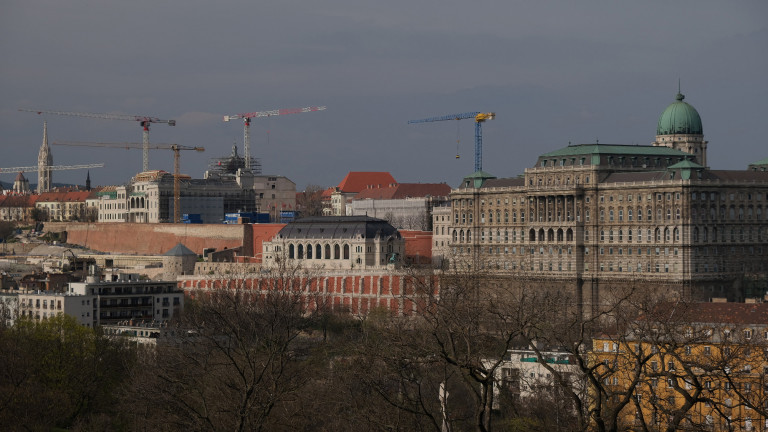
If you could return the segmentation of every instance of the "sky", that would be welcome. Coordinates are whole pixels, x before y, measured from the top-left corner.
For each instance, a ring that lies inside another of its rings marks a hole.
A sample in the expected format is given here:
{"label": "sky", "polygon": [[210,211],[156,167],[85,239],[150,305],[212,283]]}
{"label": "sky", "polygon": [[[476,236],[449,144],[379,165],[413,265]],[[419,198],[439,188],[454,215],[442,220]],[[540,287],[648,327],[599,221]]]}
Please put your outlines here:
{"label": "sky", "polygon": [[[768,113],[768,1],[727,2],[712,0],[619,2],[613,1],[456,1],[350,0],[257,2],[241,0],[182,0],[111,2],[96,0],[0,0],[0,167],[35,166],[45,119],[48,123],[49,141],[142,142],[142,131],[138,122],[19,112],[19,108],[56,111],[138,115],[177,120],[175,128],[161,123],[151,125],[150,142],[206,147],[205,153],[182,152],[181,171],[201,179],[211,158],[227,156],[236,144],[242,153],[243,123],[223,121],[223,116],[276,109],[326,105],[326,111],[254,119],[251,126],[251,154],[261,160],[263,173],[287,176],[302,190],[308,185],[335,186],[350,171],[390,171],[398,182],[445,182],[455,187],[474,167],[474,125],[472,120],[408,124],[409,120],[469,112],[496,112],[496,118],[483,125],[483,169],[499,178],[520,175],[542,154],[574,143],[651,144],[660,113],[673,101],[680,82],[682,92],[701,115],[711,168],[744,170],[749,163],[768,157],[768,145],[763,129]],[[142,167],[142,151],[51,145],[55,165],[105,163],[89,172],[94,185],[126,184]],[[172,151],[156,150],[149,154],[151,169],[173,170]],[[85,171],[54,171],[53,181],[84,184]],[[15,174],[1,174],[0,180],[11,183]],[[36,184],[36,172],[27,175]]]}

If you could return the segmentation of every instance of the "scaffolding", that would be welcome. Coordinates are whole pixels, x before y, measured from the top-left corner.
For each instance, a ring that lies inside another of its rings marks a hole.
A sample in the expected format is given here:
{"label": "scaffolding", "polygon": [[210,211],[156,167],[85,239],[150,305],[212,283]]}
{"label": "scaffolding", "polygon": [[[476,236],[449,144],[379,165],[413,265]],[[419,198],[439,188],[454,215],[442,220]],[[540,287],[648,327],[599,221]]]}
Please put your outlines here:
{"label": "scaffolding", "polygon": [[[233,145],[231,155],[219,158],[211,158],[208,167],[208,171],[212,177],[225,178],[234,178],[239,170],[247,171],[245,157],[238,154],[236,145]],[[250,160],[250,171],[255,175],[261,174],[261,168],[260,159],[251,157]]]}

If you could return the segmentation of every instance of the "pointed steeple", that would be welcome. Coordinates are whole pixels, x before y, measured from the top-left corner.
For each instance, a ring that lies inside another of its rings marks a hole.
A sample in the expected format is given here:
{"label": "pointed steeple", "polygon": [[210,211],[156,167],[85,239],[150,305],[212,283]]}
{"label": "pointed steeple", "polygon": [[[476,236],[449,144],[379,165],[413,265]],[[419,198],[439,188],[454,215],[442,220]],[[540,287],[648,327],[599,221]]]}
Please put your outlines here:
{"label": "pointed steeple", "polygon": [[91,186],[90,173],[88,169],[87,174],[87,176],[85,184],[86,191],[90,191],[91,190]]}
{"label": "pointed steeple", "polygon": [[49,145],[48,145],[47,122],[44,121],[43,140],[38,156],[38,193],[47,192],[51,190],[52,175],[52,171],[50,168],[53,164],[53,160]]}

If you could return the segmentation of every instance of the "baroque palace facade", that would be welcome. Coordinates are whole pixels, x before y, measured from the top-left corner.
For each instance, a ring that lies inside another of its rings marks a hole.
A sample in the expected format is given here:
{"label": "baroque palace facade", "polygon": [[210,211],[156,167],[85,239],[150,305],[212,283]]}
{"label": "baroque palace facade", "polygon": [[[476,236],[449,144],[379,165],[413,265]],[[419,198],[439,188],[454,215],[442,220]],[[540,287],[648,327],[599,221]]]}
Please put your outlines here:
{"label": "baroque palace facade", "polygon": [[595,308],[608,290],[633,284],[682,294],[697,299],[724,297],[735,300],[764,294],[768,267],[768,172],[753,169],[741,171],[713,170],[706,166],[706,148],[699,113],[679,95],[660,117],[655,141],[650,146],[591,144],[572,145],[539,156],[536,165],[515,178],[496,178],[481,170],[465,178],[457,189],[451,191],[451,208],[435,209],[433,255],[456,267],[478,267],[501,278],[507,277],[519,284],[548,284],[569,291],[584,309]]}

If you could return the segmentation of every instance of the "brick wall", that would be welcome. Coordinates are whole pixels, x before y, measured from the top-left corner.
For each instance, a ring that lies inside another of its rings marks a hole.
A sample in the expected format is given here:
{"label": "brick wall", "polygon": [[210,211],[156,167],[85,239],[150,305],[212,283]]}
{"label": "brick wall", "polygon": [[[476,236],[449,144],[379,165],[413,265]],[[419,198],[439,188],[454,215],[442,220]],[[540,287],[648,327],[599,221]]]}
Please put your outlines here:
{"label": "brick wall", "polygon": [[[355,315],[365,315],[377,308],[387,309],[391,312],[400,315],[410,315],[420,306],[414,299],[414,283],[410,276],[405,275],[383,274],[371,275],[359,274],[357,275],[332,275],[312,277],[310,280],[302,279],[302,299],[309,310],[324,306],[339,311],[348,311]],[[273,288],[278,278],[254,278],[244,275],[244,277],[198,276],[187,276],[178,282],[188,295],[193,295],[198,290],[205,291],[226,288],[240,288],[267,292]]]}
{"label": "brick wall", "polygon": [[245,254],[253,254],[253,235],[251,225],[199,224],[147,224],[125,223],[45,223],[45,231],[67,233],[66,242],[105,252],[133,254],[162,255],[180,242],[200,255],[204,248],[214,248],[218,250],[243,246]]}

